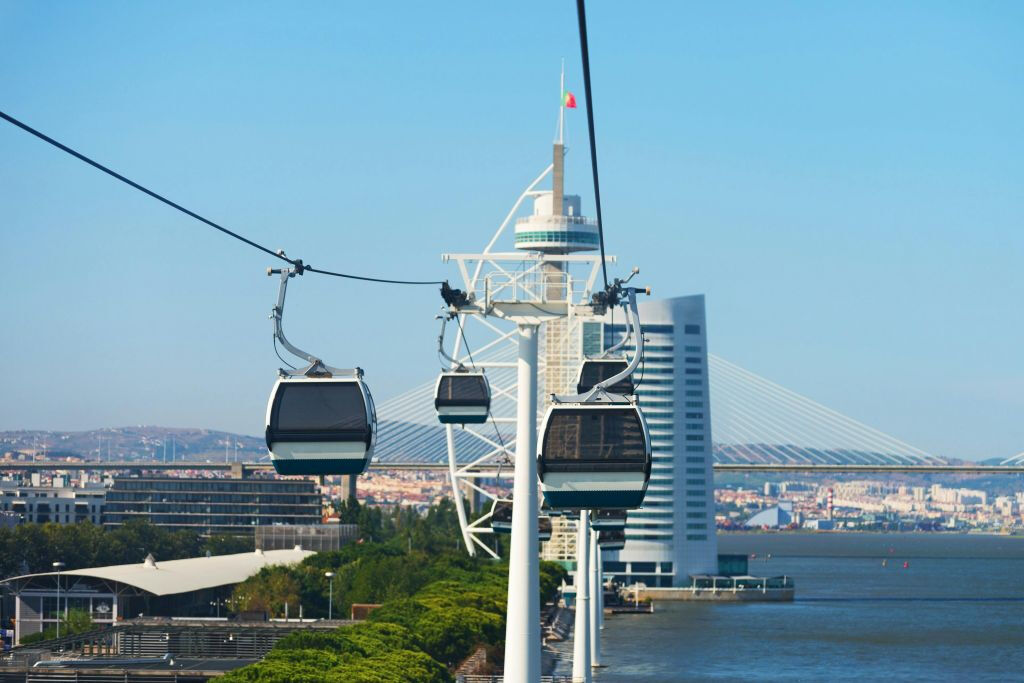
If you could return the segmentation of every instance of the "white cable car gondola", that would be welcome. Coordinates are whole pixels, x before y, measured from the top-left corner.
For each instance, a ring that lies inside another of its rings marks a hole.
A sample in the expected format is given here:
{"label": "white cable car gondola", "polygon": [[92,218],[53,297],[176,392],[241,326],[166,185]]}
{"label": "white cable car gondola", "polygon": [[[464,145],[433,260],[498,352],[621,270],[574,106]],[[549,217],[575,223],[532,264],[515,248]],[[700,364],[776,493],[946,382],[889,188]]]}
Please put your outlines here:
{"label": "white cable car gondola", "polygon": [[[513,501],[506,499],[495,499],[492,504],[490,520],[492,531],[497,534],[510,534],[512,530],[513,508]],[[550,540],[552,532],[551,516],[541,515],[538,518],[538,540],[543,541]]]}
{"label": "white cable car gondola", "polygon": [[[624,372],[628,366],[628,361],[621,358],[589,358],[582,361],[576,384],[577,394],[584,394],[593,389],[596,385]],[[635,390],[631,375],[627,375],[624,379],[606,388],[609,393],[624,395],[633,395]]]}
{"label": "white cable car gondola", "polygon": [[596,531],[615,530],[624,530],[627,516],[625,510],[618,510],[605,509],[601,510],[591,510],[590,517],[591,528]]}
{"label": "white cable car gondola", "polygon": [[442,371],[435,387],[435,407],[439,421],[443,424],[481,424],[486,422],[490,413],[491,394],[489,384],[482,370],[470,369],[456,359],[446,353],[443,346],[445,326],[449,316],[442,316],[442,326],[438,341],[439,354],[451,363],[453,369]]}
{"label": "white cable car gondola", "polygon": [[513,508],[513,504],[511,500],[505,499],[495,499],[491,508],[491,527],[494,533],[503,534],[510,534],[512,530]]}
{"label": "white cable car gondola", "polygon": [[624,530],[605,530],[599,532],[597,539],[597,543],[600,550],[606,551],[623,550],[625,542],[625,534]]}
{"label": "white cable car gondola", "polygon": [[628,342],[632,335],[632,327],[627,327],[627,332],[619,342],[605,350],[601,355],[583,360],[576,381],[576,393],[582,395],[590,391],[597,385],[613,377],[626,373],[624,377],[612,385],[603,387],[608,393],[629,396],[635,394],[635,389],[631,373],[626,372],[629,362],[622,356],[617,353]]}
{"label": "white cable car gondola", "polygon": [[281,370],[270,396],[266,416],[266,442],[276,472],[285,475],[352,475],[364,472],[372,458],[376,437],[376,415],[371,393],[363,381],[361,369],[344,370],[325,365],[321,360],[292,345],[284,335],[282,321],[288,279],[302,273],[301,266],[295,269],[269,269],[268,274],[280,273],[281,279],[277,306],[273,310],[275,340],[280,342],[289,352],[308,362],[306,368]]}
{"label": "white cable car gondola", "polygon": [[538,462],[538,472],[544,497],[551,508],[586,509],[629,509],[639,507],[643,501],[650,475],[652,456],[651,443],[646,421],[634,398],[608,392],[607,387],[613,386],[634,371],[642,358],[643,342],[635,300],[636,288],[623,289],[627,295],[630,323],[636,332],[636,351],[625,371],[600,383],[586,394],[571,396],[553,396],[542,426]]}

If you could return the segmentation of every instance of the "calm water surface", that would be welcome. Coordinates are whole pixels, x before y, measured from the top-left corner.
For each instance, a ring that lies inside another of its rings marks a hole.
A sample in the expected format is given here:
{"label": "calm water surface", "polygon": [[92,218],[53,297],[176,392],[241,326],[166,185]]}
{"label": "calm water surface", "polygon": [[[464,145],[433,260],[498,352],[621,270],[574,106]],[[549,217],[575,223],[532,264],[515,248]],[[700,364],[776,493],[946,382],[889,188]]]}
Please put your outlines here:
{"label": "calm water surface", "polygon": [[797,585],[796,601],[788,604],[657,603],[655,615],[609,615],[602,635],[603,661],[610,666],[596,672],[595,681],[757,680],[961,680],[1024,681],[1024,538],[994,536],[881,534],[751,535],[720,536],[720,553],[758,553],[758,559],[751,562],[752,575],[793,575]]}

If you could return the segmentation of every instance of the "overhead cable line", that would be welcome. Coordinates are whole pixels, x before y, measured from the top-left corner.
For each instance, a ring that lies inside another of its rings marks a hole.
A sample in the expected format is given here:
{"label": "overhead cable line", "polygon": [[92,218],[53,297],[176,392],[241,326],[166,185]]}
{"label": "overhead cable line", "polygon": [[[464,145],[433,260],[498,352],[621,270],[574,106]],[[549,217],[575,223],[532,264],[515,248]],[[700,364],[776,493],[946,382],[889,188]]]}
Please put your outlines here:
{"label": "overhead cable line", "polygon": [[1,118],[57,148],[151,197],[221,232],[263,252],[288,263],[296,268],[296,273],[301,274],[305,271],[342,278],[381,283],[409,285],[441,285],[443,281],[413,281],[368,277],[324,270],[305,265],[301,259],[292,259],[286,256],[283,251],[274,251],[216,223],[149,189],[50,137],[0,110]]}
{"label": "overhead cable line", "polygon": [[586,21],[585,0],[577,0],[577,8],[586,104],[592,170],[598,231],[599,237],[603,278],[606,290],[609,286],[605,256],[605,245],[603,235],[603,226],[598,169],[590,69]]}

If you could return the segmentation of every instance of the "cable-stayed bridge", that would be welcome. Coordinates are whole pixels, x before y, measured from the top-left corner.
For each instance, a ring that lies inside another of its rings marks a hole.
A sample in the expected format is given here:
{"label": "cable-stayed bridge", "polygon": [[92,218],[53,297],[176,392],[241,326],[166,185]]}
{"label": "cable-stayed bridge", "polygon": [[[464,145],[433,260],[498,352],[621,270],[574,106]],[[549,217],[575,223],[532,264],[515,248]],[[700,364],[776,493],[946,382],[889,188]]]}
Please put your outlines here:
{"label": "cable-stayed bridge", "polygon": [[[870,466],[887,468],[934,466],[951,467],[961,463],[935,456],[785,388],[720,357],[709,355],[710,397],[715,463],[722,469],[737,469],[746,465],[777,466],[837,468],[848,466],[858,469]],[[434,381],[428,381],[379,404],[380,435],[375,464],[440,465],[447,463],[448,454],[445,429],[437,423],[433,407]],[[459,464],[468,464],[499,449],[513,452],[515,403],[499,399],[515,395],[515,348],[510,344],[500,344],[475,358],[488,364],[487,374],[495,394],[493,423],[454,431]],[[1024,453],[1004,463],[1024,466]],[[544,406],[543,396],[537,403]]]}
{"label": "cable-stayed bridge", "polygon": [[[708,354],[713,447],[716,471],[923,472],[1024,472],[1024,451],[995,464],[982,465],[935,456],[842,414],[722,358]],[[433,405],[436,377],[378,404],[379,436],[373,467],[378,468],[402,468],[449,469],[445,427],[438,423]],[[487,461],[485,472],[494,473],[511,464],[515,438],[516,349],[512,341],[501,340],[474,353],[474,361],[486,366],[494,397],[492,404],[493,419],[487,424],[452,430],[458,465],[462,466]],[[69,463],[56,461],[0,462],[0,469],[130,469],[142,466],[138,461]],[[248,463],[198,463],[192,462],[152,463],[153,469],[269,469],[269,457]],[[545,406],[545,397],[539,396],[538,405]],[[511,475],[510,466],[503,473]]]}

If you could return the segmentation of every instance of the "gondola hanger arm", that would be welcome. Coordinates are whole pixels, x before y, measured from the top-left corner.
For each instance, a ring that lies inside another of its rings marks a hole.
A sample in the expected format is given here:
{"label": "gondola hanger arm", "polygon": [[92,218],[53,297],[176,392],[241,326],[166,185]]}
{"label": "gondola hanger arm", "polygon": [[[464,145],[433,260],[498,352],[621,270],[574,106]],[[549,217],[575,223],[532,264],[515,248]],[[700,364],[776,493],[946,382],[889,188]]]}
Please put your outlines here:
{"label": "gondola hanger arm", "polygon": [[608,388],[629,377],[637,368],[643,356],[644,342],[644,337],[641,330],[636,299],[637,294],[650,294],[651,288],[621,287],[622,283],[617,281],[614,292],[618,296],[625,295],[626,299],[624,307],[628,310],[630,331],[626,334],[635,333],[636,341],[636,347],[633,355],[627,367],[621,372],[594,385],[590,390],[583,394],[569,395],[551,395],[554,403],[581,403],[592,402],[602,397],[614,399],[623,397],[609,393]]}
{"label": "gondola hanger arm", "polygon": [[[288,352],[304,360],[308,363],[306,367],[294,370],[279,369],[281,376],[323,376],[362,377],[362,372],[361,368],[349,369],[342,369],[327,365],[319,358],[297,347],[288,340],[283,331],[283,318],[288,282],[290,278],[303,274],[307,268],[299,258],[294,264],[293,268],[267,268],[267,275],[271,276],[276,274],[280,276],[277,304],[273,308],[270,316],[274,325],[274,336]],[[280,256],[284,256],[283,251],[279,251]]]}
{"label": "gondola hanger arm", "polygon": [[438,338],[438,353],[451,364],[451,368],[458,373],[466,370],[465,365],[452,356],[447,353],[444,348],[444,340],[446,327],[448,320],[452,319],[457,313],[449,312],[438,316],[441,320],[441,329]]}

